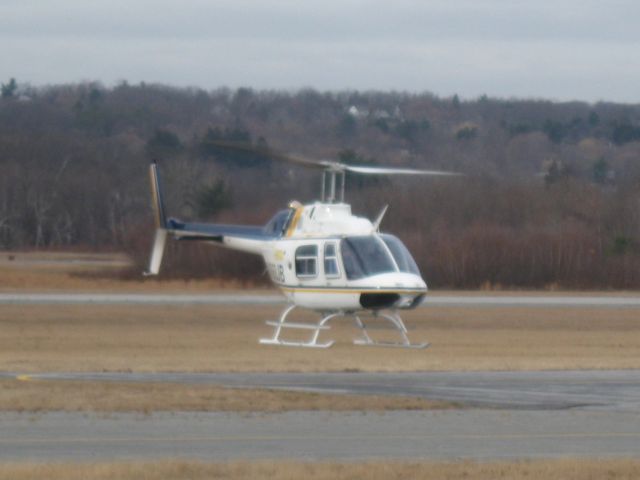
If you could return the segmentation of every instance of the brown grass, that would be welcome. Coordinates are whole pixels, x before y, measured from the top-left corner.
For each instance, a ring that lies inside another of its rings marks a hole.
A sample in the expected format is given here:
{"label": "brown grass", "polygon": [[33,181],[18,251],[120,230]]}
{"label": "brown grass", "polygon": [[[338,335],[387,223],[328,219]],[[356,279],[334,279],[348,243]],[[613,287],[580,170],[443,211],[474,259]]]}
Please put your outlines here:
{"label": "brown grass", "polygon": [[221,289],[242,289],[247,286],[241,281],[213,279],[185,280],[160,280],[156,277],[144,277],[142,273],[131,275],[128,258],[122,254],[75,253],[55,252],[0,252],[0,292],[30,291],[35,292],[79,291],[88,292],[143,292],[147,293],[160,292],[208,292]]}
{"label": "brown grass", "polygon": [[458,480],[466,479],[483,480],[507,479],[512,480],[526,479],[565,480],[635,480],[640,478],[640,461],[627,459],[614,460],[564,459],[556,460],[481,463],[468,461],[454,462],[415,462],[383,461],[352,463],[304,462],[275,462],[271,461],[208,463],[181,461],[135,462],[84,464],[10,464],[0,465],[0,480],[46,479],[51,480],[119,479],[172,480],[229,479],[274,479],[340,480],[365,478],[371,480],[417,479]]}
{"label": "brown grass", "polygon": [[0,411],[19,411],[24,412],[57,411],[126,412],[187,411],[279,412],[299,410],[348,411],[424,410],[455,408],[454,404],[449,402],[429,401],[420,398],[353,395],[321,394],[264,389],[238,389],[206,385],[191,385],[164,383],[91,382],[29,379],[0,379]]}
{"label": "brown grass", "polygon": [[[355,347],[349,342],[356,332],[347,320],[339,320],[324,336],[339,341],[330,351],[258,346],[257,338],[271,334],[262,320],[277,318],[280,306],[217,307],[213,306],[25,306],[0,305],[0,370],[20,372],[126,370],[149,371],[336,371],[351,370],[375,371],[629,368],[640,368],[640,328],[637,309],[557,308],[481,308],[425,307],[405,314],[413,340],[432,342],[430,349],[417,351]],[[86,254],[50,252],[4,253],[0,254],[0,291],[32,291],[209,292],[214,289],[238,287],[232,283],[209,280],[191,282],[146,280],[122,281],[101,274],[117,270],[127,258],[117,254]],[[315,319],[309,312],[297,319]],[[85,263],[100,260],[99,266]],[[506,291],[505,296],[523,293]]]}
{"label": "brown grass", "polygon": [[272,332],[262,320],[276,318],[279,308],[262,306],[230,307],[200,306],[40,306],[0,305],[0,370],[18,372],[61,371],[404,371],[431,370],[584,369],[640,368],[640,326],[637,309],[551,308],[482,308],[478,309],[434,307],[423,308],[407,313],[406,320],[415,341],[429,340],[433,345],[425,350],[388,349],[353,346],[350,341],[357,332],[347,320],[339,320],[324,336],[338,341],[329,351],[257,345],[257,339]]}
{"label": "brown grass", "polygon": [[97,274],[95,268],[78,266],[71,270],[67,267],[54,266],[10,267],[0,264],[0,292],[58,292],[143,293],[166,292],[187,293],[204,293],[222,289],[238,289],[243,287],[241,282],[213,279],[191,280],[187,281],[179,280],[161,280],[143,277],[127,280],[120,279],[115,268],[112,275],[105,275],[103,271]]}

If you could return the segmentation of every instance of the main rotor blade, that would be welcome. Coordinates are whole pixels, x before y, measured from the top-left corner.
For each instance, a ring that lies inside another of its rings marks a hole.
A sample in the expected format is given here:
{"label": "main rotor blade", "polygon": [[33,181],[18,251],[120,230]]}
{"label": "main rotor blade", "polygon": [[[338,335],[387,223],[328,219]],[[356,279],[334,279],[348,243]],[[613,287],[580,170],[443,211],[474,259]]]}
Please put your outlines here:
{"label": "main rotor blade", "polygon": [[461,173],[436,170],[426,170],[385,167],[352,165],[330,160],[316,160],[296,155],[289,154],[285,154],[267,147],[261,147],[246,143],[242,143],[219,141],[209,141],[208,143],[222,149],[228,149],[257,155],[261,155],[270,159],[313,168],[337,172],[343,172],[347,171],[362,174],[371,174],[380,175],[391,174],[443,176],[461,176]]}
{"label": "main rotor blade", "polygon": [[383,167],[363,166],[359,166],[344,164],[339,164],[341,168],[347,171],[364,174],[412,174],[438,176],[459,176],[464,175],[456,172],[433,170],[407,169],[401,168]]}
{"label": "main rotor blade", "polygon": [[320,169],[326,169],[326,162],[313,160],[299,156],[295,155],[285,154],[268,149],[261,149],[260,152],[264,155],[272,159],[285,162],[308,167]]}
{"label": "main rotor blade", "polygon": [[267,147],[261,147],[245,143],[218,141],[209,141],[208,143],[222,149],[227,149],[257,155],[261,155],[270,159],[304,166],[314,168],[323,169],[327,168],[326,162],[313,160],[294,155],[286,154],[273,150]]}

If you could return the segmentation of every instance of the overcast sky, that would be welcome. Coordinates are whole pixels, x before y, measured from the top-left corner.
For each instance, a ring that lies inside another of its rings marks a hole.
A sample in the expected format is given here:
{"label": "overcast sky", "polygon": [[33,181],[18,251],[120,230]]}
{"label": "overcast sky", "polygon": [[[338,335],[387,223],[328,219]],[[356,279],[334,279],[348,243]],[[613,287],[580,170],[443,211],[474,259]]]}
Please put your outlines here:
{"label": "overcast sky", "polygon": [[480,96],[621,101],[640,104],[640,2],[636,0],[345,0],[106,0],[0,0],[0,81],[5,82],[11,77],[35,85],[98,80],[108,86],[124,80],[206,88],[249,86],[259,89],[295,89],[309,86],[320,90],[357,89],[428,91],[444,97],[457,93],[466,99]]}

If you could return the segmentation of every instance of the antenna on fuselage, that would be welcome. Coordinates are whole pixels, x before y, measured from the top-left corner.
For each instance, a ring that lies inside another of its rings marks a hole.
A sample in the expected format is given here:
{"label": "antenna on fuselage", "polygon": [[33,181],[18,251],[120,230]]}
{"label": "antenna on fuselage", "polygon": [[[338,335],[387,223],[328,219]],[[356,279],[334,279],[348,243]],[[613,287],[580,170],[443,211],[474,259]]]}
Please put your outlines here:
{"label": "antenna on fuselage", "polygon": [[373,225],[373,231],[375,232],[379,230],[379,227],[386,213],[389,206],[387,203],[382,209],[376,218],[372,225]]}

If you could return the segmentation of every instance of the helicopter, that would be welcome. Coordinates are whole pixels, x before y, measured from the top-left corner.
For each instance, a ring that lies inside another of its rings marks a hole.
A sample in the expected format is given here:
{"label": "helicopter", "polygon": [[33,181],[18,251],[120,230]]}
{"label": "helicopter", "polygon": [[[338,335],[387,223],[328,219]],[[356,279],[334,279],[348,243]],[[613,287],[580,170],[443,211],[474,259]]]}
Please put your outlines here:
{"label": "helicopter", "polygon": [[[426,296],[427,285],[408,249],[396,236],[380,232],[379,228],[388,206],[373,220],[353,215],[350,205],[344,202],[346,172],[362,175],[412,175],[443,176],[460,175],[454,172],[346,164],[331,160],[317,160],[261,149],[261,153],[277,160],[321,170],[321,191],[320,200],[304,205],[296,201],[290,202],[287,208],[278,212],[263,226],[232,225],[185,222],[166,216],[157,162],[153,160],[149,169],[156,228],[147,276],[159,273],[168,235],[179,241],[199,241],[262,256],[271,281],[286,296],[287,304],[277,321],[265,321],[273,330],[272,337],[259,339],[259,344],[317,348],[328,348],[334,344],[334,340],[320,341],[320,332],[330,329],[329,321],[339,317],[352,317],[361,335],[352,342],[356,345],[426,348],[429,343],[412,343],[399,311],[416,308]],[[368,331],[372,321],[386,320],[385,325],[399,333],[399,340],[394,342],[374,340]],[[296,308],[311,310],[319,315],[317,323],[293,322],[288,319]],[[311,333],[307,341],[284,339],[288,330],[305,330]],[[251,147],[227,144],[223,148],[250,151]]]}

